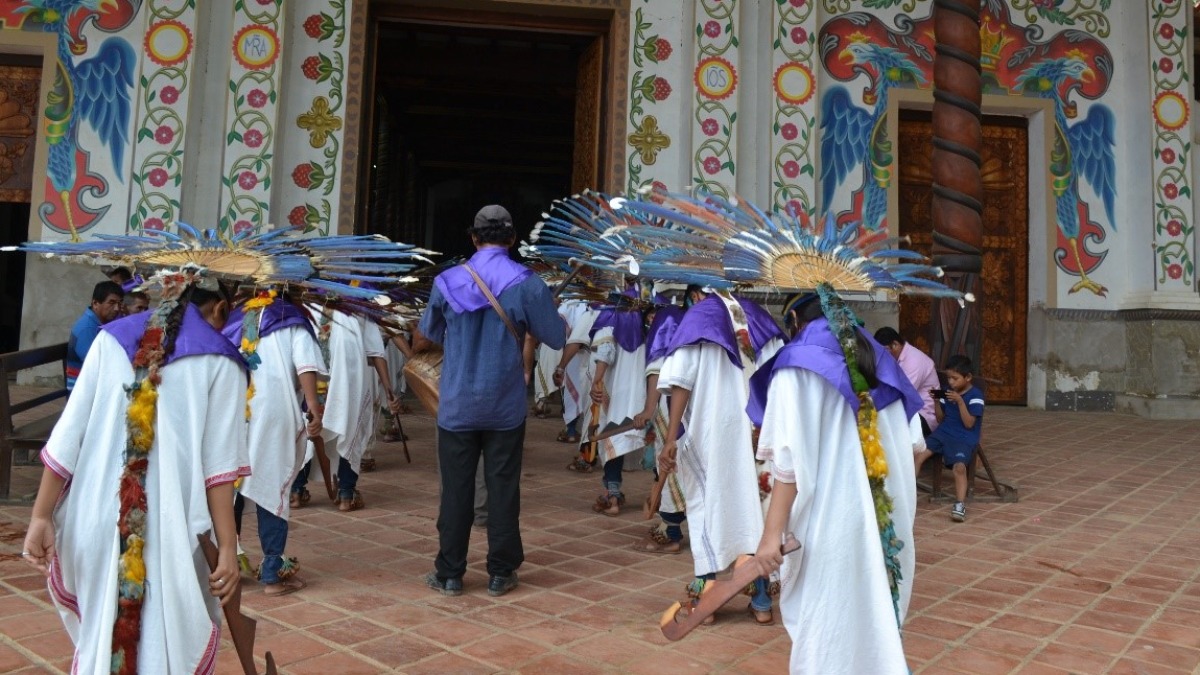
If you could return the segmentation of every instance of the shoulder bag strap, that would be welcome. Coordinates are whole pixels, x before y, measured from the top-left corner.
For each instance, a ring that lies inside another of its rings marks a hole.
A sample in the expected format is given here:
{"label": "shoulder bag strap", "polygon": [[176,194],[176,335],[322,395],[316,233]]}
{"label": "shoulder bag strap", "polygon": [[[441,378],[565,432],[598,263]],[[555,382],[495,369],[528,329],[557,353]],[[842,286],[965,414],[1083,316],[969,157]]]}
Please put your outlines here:
{"label": "shoulder bag strap", "polygon": [[498,314],[512,336],[516,340],[519,354],[523,353],[523,342],[514,325],[495,297],[482,279],[469,263],[463,263],[463,265],[471,275],[493,308]]}

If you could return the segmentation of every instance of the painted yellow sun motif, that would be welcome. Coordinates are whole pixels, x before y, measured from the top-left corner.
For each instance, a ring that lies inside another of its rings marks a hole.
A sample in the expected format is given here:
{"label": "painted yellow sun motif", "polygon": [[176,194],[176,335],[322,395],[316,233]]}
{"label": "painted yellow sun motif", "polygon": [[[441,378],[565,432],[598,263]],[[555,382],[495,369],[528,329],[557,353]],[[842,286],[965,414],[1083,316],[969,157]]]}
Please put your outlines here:
{"label": "painted yellow sun motif", "polygon": [[186,60],[193,47],[193,40],[191,32],[183,23],[172,20],[165,20],[153,24],[145,34],[144,45],[146,53],[153,62],[162,67],[172,67]]}
{"label": "painted yellow sun motif", "polygon": [[1190,113],[1188,101],[1176,91],[1164,91],[1157,96],[1152,107],[1153,113],[1157,124],[1168,131],[1176,131],[1182,128],[1187,124]]}
{"label": "painted yellow sun motif", "polygon": [[810,70],[802,63],[794,61],[782,64],[776,71],[774,77],[774,89],[780,100],[793,105],[802,105],[810,99],[814,92],[814,79]]}

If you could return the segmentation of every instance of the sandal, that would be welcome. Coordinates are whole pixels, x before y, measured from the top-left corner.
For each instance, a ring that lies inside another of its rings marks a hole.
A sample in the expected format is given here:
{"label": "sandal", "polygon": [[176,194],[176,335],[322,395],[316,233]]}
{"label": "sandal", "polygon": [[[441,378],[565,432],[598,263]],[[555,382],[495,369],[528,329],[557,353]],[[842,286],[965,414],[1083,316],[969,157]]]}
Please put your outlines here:
{"label": "sandal", "polygon": [[579,442],[579,435],[570,435],[565,429],[560,432],[556,438],[558,442],[566,443],[570,443],[574,444]]}
{"label": "sandal", "polygon": [[594,467],[589,463],[580,458],[577,458],[565,467],[569,470],[582,473],[588,473],[592,472]]}
{"label": "sandal", "polygon": [[347,512],[359,510],[365,508],[365,503],[359,490],[354,490],[352,499],[344,499],[340,498],[335,502],[340,512]]}
{"label": "sandal", "polygon": [[774,625],[775,622],[773,612],[770,610],[763,611],[757,610],[751,605],[747,605],[747,613],[752,617],[759,626],[769,626]]}
{"label": "sandal", "polygon": [[671,554],[677,554],[681,552],[682,548],[682,540],[675,541],[670,539],[666,534],[663,528],[659,525],[650,528],[647,538],[642,541],[636,548],[641,551],[650,553]]}
{"label": "sandal", "polygon": [[307,586],[306,582],[297,576],[293,575],[274,584],[267,584],[264,588],[264,595],[272,597],[276,597],[290,594],[303,589]]}
{"label": "sandal", "polygon": [[376,470],[376,462],[375,458],[371,457],[363,457],[360,463],[360,470],[363,472],[368,472]]}
{"label": "sandal", "polygon": [[289,499],[289,504],[290,508],[295,509],[301,508],[309,503],[311,499],[311,493],[305,488],[303,488],[299,491],[291,491]]}
{"label": "sandal", "polygon": [[592,506],[593,511],[609,516],[618,516],[620,512],[620,508],[624,503],[624,497],[620,495],[603,495],[598,497]]}

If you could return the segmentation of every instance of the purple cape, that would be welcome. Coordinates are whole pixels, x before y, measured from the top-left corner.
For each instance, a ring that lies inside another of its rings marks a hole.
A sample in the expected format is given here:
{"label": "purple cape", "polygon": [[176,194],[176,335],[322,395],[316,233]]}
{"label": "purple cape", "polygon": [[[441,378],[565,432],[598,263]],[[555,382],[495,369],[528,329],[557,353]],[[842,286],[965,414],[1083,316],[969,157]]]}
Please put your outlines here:
{"label": "purple cape", "polygon": [[[711,295],[687,310],[666,350],[667,355],[681,347],[707,341],[724,348],[734,366],[741,368],[742,362],[733,329],[732,321],[723,301],[715,295]],[[736,298],[746,315],[752,348],[757,353],[774,337],[785,338],[784,334],[767,311],[755,303],[740,297]]]}
{"label": "purple cape", "polygon": [[601,311],[594,323],[589,333],[589,338],[593,338],[599,330],[608,327],[612,327],[615,340],[622,349],[627,352],[636,351],[645,341],[645,335],[642,329],[642,317],[640,312],[636,310],[623,310],[608,308]]}
{"label": "purple cape", "polygon": [[[259,339],[263,338],[274,332],[288,327],[299,326],[304,328],[316,339],[316,334],[309,317],[304,311],[290,302],[281,298],[276,298],[272,303],[263,309],[259,324]],[[232,311],[222,332],[235,346],[240,347],[242,335],[242,324],[245,312],[243,306],[239,306]]]}
{"label": "purple cape", "polygon": [[[475,253],[469,262],[494,296],[498,298],[504,291],[522,281],[534,273],[531,270],[510,259],[507,248],[500,246],[486,246]],[[469,272],[463,266],[459,265],[446,270],[435,278],[435,284],[447,301],[453,311],[460,314],[478,310],[491,305]]]}
{"label": "purple cape", "polygon": [[[233,360],[242,368],[246,368],[245,362],[237,348],[220,332],[215,329],[204,319],[195,306],[189,303],[186,308],[175,343],[175,349],[165,361],[163,367],[183,357],[209,354],[225,356]],[[103,326],[102,330],[116,338],[132,363],[138,350],[139,343],[151,315],[149,310],[117,320]]]}
{"label": "purple cape", "polygon": [[683,308],[670,305],[657,308],[654,319],[649,327],[647,335],[648,350],[646,360],[649,363],[666,356],[672,339],[685,313]]}
{"label": "purple cape", "polygon": [[[748,415],[756,426],[761,426],[764,417],[770,383],[775,372],[781,368],[800,368],[809,370],[822,377],[841,393],[846,402],[857,415],[859,400],[854,391],[844,354],[826,319],[821,317],[807,324],[796,337],[751,377],[749,402],[746,409]],[[877,411],[899,400],[903,400],[907,419],[911,419],[923,406],[922,400],[896,360],[867,335],[874,350],[876,374],[879,383],[870,392]]]}

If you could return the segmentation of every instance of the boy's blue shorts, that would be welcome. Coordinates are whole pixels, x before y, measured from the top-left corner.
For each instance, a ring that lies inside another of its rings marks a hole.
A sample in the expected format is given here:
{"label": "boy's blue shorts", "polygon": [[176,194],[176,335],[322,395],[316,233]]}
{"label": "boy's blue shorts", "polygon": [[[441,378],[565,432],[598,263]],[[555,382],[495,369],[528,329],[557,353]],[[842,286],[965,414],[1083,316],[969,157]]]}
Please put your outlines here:
{"label": "boy's blue shorts", "polygon": [[936,432],[926,439],[927,449],[935,455],[941,455],[945,466],[949,468],[959,463],[969,465],[974,459],[976,444],[941,437]]}

